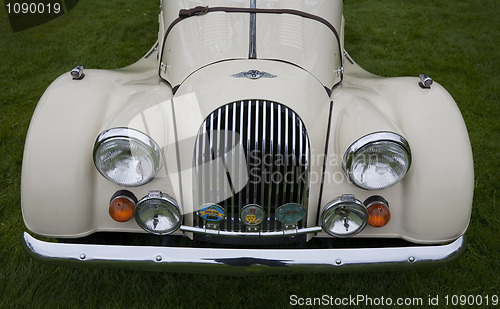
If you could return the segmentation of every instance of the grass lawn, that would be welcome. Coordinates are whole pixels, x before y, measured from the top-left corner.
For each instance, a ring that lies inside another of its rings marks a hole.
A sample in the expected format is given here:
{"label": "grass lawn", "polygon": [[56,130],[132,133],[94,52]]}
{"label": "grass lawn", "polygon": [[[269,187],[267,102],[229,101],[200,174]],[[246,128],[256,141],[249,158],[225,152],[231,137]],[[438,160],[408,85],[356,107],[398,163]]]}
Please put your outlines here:
{"label": "grass lawn", "polygon": [[44,90],[55,78],[79,64],[89,68],[111,69],[125,66],[134,62],[146,52],[157,38],[158,1],[84,0],[67,14],[43,25],[12,34],[5,9],[0,9],[0,249],[0,307],[130,307],[192,308],[239,307],[272,308],[289,307],[289,297],[293,294],[303,297],[366,295],[370,297],[422,297],[426,303],[429,296],[440,296],[440,307],[444,308],[444,296],[456,295],[500,295],[500,218],[499,214],[500,150],[500,54],[498,46],[500,39],[500,2],[496,0],[459,1],[453,0],[407,1],[379,0],[349,0],[345,2],[346,32],[346,48],[354,59],[368,71],[385,76],[416,76],[425,72],[446,88],[456,100],[467,125],[474,152],[476,183],[472,219],[467,233],[468,243],[467,251],[458,261],[446,267],[402,272],[354,273],[343,274],[235,277],[183,274],[154,273],[123,270],[70,268],[46,266],[30,259],[21,248],[21,233],[25,230],[20,209],[20,178],[24,142],[31,115]]}

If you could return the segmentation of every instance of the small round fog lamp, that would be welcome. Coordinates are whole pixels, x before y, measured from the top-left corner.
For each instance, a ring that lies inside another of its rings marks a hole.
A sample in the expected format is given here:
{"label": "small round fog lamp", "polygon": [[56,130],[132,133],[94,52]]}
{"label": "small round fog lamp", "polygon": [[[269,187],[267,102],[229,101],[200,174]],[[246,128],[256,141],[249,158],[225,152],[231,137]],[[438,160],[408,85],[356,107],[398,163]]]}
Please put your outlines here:
{"label": "small round fog lamp", "polygon": [[171,197],[158,191],[150,191],[147,196],[143,198],[138,202],[135,213],[135,218],[138,225],[146,231],[153,234],[160,235],[166,235],[174,232],[180,227],[182,219],[182,212],[176,201]]}
{"label": "small round fog lamp", "polygon": [[324,207],[321,217],[323,230],[330,235],[337,237],[348,237],[356,235],[363,230],[367,223],[368,219],[368,213],[366,207],[358,200],[354,198],[354,195],[342,195],[342,196],[334,200]]}

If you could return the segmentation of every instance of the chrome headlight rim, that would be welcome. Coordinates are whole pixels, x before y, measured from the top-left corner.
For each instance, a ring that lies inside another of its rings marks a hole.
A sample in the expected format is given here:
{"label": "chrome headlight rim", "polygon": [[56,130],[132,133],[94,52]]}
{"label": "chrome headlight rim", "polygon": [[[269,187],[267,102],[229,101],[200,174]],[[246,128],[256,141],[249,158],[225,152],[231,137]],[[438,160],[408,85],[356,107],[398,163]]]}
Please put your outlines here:
{"label": "chrome headlight rim", "polygon": [[[343,170],[349,180],[359,187],[366,190],[381,190],[392,186],[400,182],[408,172],[411,166],[412,158],[411,148],[407,140],[402,136],[394,132],[386,131],[380,131],[378,132],[374,132],[363,136],[350,145],[344,154],[343,163]],[[374,188],[367,186],[360,182],[354,177],[352,167],[355,156],[362,150],[374,145],[381,145],[385,143],[393,143],[402,148],[406,153],[408,160],[407,167],[402,177],[397,181],[383,188]]]}
{"label": "chrome headlight rim", "polygon": [[[116,127],[104,131],[99,134],[94,143],[93,154],[93,159],[95,167],[102,176],[108,180],[118,185],[126,187],[136,187],[144,185],[148,183],[154,179],[163,166],[163,157],[160,146],[148,135],[136,129],[125,127]],[[135,142],[147,149],[150,155],[156,164],[156,167],[151,175],[141,182],[136,184],[132,184],[120,182],[110,177],[103,171],[99,167],[97,163],[97,157],[98,151],[102,145],[107,142],[117,141],[115,140],[126,140]]]}
{"label": "chrome headlight rim", "polygon": [[[369,216],[368,211],[366,207],[362,202],[358,200],[351,194],[345,194],[328,203],[323,209],[321,216],[321,226],[324,231],[331,236],[339,238],[346,238],[354,236],[360,233],[367,225]],[[328,217],[328,212],[336,209],[343,206],[346,207],[355,207],[364,217],[359,227],[352,232],[343,234],[336,233],[327,227],[327,221],[331,215]]]}
{"label": "chrome headlight rim", "polygon": [[[182,209],[174,198],[165,193],[158,191],[151,191],[137,203],[134,215],[137,224],[145,231],[151,234],[158,235],[168,235],[178,230],[182,224],[183,217],[183,213]],[[141,218],[139,214],[146,203],[153,200],[158,200],[164,202],[173,207],[174,210],[178,212],[179,219],[173,227],[166,231],[156,231],[149,229]]]}

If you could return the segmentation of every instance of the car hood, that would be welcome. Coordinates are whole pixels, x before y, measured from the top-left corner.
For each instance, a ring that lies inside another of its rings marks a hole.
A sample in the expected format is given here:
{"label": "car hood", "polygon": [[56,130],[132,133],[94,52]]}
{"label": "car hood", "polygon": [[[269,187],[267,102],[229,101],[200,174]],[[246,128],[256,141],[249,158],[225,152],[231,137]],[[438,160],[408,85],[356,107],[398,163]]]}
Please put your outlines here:
{"label": "car hood", "polygon": [[[343,31],[342,12],[342,0],[306,1],[278,1],[258,0],[256,9],[277,10],[288,10],[305,13],[320,18],[324,23],[314,18],[306,18],[293,14],[256,13],[255,38],[256,52],[254,59],[284,61],[305,69],[318,79],[326,87],[330,89],[341,80],[341,56]],[[174,87],[180,85],[189,75],[205,66],[222,61],[252,58],[249,53],[251,25],[249,13],[230,13],[219,11],[201,15],[194,15],[177,22],[180,10],[201,6],[241,8],[249,8],[250,0],[234,1],[184,1],[164,1],[160,18],[159,44],[160,48],[160,76]],[[315,35],[305,35],[312,32]]]}

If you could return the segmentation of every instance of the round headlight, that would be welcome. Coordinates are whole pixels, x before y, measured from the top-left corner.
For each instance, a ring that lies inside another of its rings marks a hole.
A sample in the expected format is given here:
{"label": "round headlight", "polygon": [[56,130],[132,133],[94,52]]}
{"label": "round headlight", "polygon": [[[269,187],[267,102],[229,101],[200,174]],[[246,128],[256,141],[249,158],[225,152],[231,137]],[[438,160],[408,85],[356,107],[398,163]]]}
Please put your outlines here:
{"label": "round headlight", "polygon": [[141,228],[150,233],[158,235],[164,235],[169,234],[175,231],[180,227],[182,220],[182,212],[176,201],[171,197],[158,191],[150,191],[147,196],[141,199],[138,203],[135,212],[135,217],[136,221]]}
{"label": "round headlight", "polygon": [[409,144],[403,137],[395,133],[389,132],[375,132],[359,139],[348,148],[344,156],[344,170],[351,181],[360,188],[371,190],[383,189],[391,186],[399,182],[406,174],[409,169],[411,162],[411,153]]}
{"label": "round headlight", "polygon": [[362,231],[366,225],[368,220],[368,213],[366,207],[359,201],[355,199],[353,195],[342,195],[341,197],[334,200],[324,207],[321,217],[323,230],[329,234],[336,237],[347,237],[355,235]]}
{"label": "round headlight", "polygon": [[115,128],[102,132],[98,137],[94,145],[94,151],[93,155],[94,163],[98,171],[107,179],[121,186],[139,186],[145,184],[153,179],[162,167],[162,157],[160,147],[147,135],[139,131],[128,128]]}

